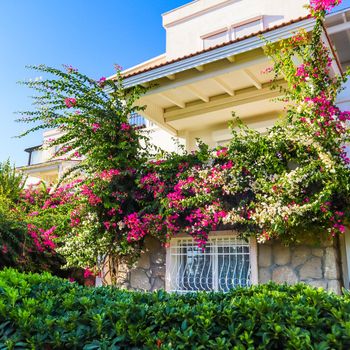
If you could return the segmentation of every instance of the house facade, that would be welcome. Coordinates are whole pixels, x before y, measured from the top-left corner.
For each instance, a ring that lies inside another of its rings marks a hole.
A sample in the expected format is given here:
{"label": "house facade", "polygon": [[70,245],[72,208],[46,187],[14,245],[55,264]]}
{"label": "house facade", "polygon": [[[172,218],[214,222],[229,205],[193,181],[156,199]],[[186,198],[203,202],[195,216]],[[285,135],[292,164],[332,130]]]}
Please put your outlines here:
{"label": "house facade", "polygon": [[[25,149],[28,154],[28,158],[27,165],[16,168],[28,175],[28,177],[26,185],[35,184],[41,181],[48,183],[56,183],[68,170],[81,161],[81,158],[74,157],[68,160],[62,157],[55,156],[55,154],[60,147],[61,146],[50,146],[50,141],[62,136],[62,132],[57,129],[45,131],[43,134],[43,142],[39,145]],[[149,137],[150,143],[161,149],[171,152],[177,152],[182,142],[165,130],[151,122],[141,115],[136,114],[130,117],[130,123],[140,128],[141,131]]]}
{"label": "house facade", "polygon": [[[122,72],[125,86],[130,87],[140,84],[151,87],[138,103],[147,106],[141,114],[160,128],[183,140],[188,151],[195,150],[197,137],[212,147],[226,144],[230,138],[228,126],[233,111],[243,122],[262,133],[272,126],[278,118],[283,117],[283,103],[271,101],[281,93],[271,89],[271,73],[262,73],[272,64],[262,51],[264,45],[260,35],[273,42],[289,37],[301,27],[310,32],[314,25],[314,19],[307,17],[306,0],[196,0],[163,14],[163,23],[166,33],[166,53]],[[253,237],[249,242],[239,239],[234,231],[219,231],[211,233],[209,242],[204,252],[198,249],[191,238],[179,236],[173,239],[168,248],[161,247],[160,243],[151,237],[146,240],[146,248],[135,268],[130,269],[122,265],[118,272],[119,284],[126,288],[149,290],[163,289],[181,292],[204,290],[225,291],[237,285],[248,285],[270,281],[291,283],[302,282],[340,294],[342,286],[349,288],[350,245],[348,233],[339,239],[329,240],[322,231],[317,239],[306,238],[300,243],[286,247],[277,240],[259,245]],[[323,41],[334,53],[331,71],[339,75],[350,63],[350,10],[343,11],[328,15],[323,35]],[[338,101],[342,108],[350,109],[349,88],[343,91]]]}
{"label": "house facade", "polygon": [[62,157],[57,157],[55,155],[59,148],[58,146],[49,146],[50,142],[51,141],[61,136],[63,134],[57,129],[45,131],[43,134],[43,142],[39,145],[25,149],[25,152],[28,153],[28,158],[27,165],[16,168],[28,175],[26,186],[43,181],[46,183],[55,183],[63,174],[80,161],[80,158],[73,158],[69,160],[66,160]]}

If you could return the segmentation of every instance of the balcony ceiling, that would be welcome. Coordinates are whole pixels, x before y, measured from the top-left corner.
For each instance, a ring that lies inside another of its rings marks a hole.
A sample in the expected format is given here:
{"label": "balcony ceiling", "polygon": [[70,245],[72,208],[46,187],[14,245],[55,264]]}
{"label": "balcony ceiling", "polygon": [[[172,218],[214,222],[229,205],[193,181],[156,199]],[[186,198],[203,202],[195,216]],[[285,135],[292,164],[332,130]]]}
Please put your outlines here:
{"label": "balcony ceiling", "polygon": [[194,130],[226,122],[231,119],[232,111],[243,119],[254,115],[274,113],[283,109],[283,105],[279,103],[271,103],[271,99],[280,95],[277,91],[270,90],[273,73],[264,73],[272,64],[263,53],[262,49],[257,49],[250,52],[217,62],[202,66],[167,77],[160,79],[156,86],[152,87],[139,101],[140,105],[146,105],[147,109],[143,112],[145,117],[175,133],[186,130]]}
{"label": "balcony ceiling", "polygon": [[[185,63],[179,62],[172,63],[168,66],[162,66],[153,70],[147,70],[143,73],[127,78],[126,83],[132,86],[137,79],[140,84],[149,87],[148,92],[139,99],[138,104],[146,107],[141,114],[148,119],[163,128],[176,135],[205,128],[215,129],[217,125],[222,125],[230,120],[233,112],[242,119],[260,116],[275,118],[283,111],[284,105],[280,102],[271,101],[280,95],[279,90],[271,90],[273,73],[266,73],[266,69],[271,67],[272,63],[265,55],[262,48],[262,41],[251,38],[249,51],[238,50],[234,43],[228,56],[227,54],[228,48],[224,47],[216,50],[226,49],[225,55],[216,57],[218,55],[215,50],[208,53],[215,56],[215,60],[205,61],[205,52],[200,59],[195,56],[187,58]],[[333,65],[333,72],[339,73],[339,67],[337,62],[334,58]],[[283,37],[290,37],[290,27],[285,27]],[[281,38],[276,31],[271,32],[275,41]],[[314,22],[310,21],[305,23],[308,30],[312,29]],[[324,33],[323,38],[326,45],[330,46],[328,37]],[[188,60],[188,65],[186,69],[177,67],[180,64],[184,65]],[[282,76],[279,83],[284,84]]]}

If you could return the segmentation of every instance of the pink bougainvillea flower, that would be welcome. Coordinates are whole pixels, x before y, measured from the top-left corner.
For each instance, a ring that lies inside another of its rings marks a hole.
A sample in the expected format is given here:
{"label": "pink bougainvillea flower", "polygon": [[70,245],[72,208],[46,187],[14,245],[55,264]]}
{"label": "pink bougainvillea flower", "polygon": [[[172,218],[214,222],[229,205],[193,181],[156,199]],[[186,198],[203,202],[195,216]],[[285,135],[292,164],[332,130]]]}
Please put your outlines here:
{"label": "pink bougainvillea flower", "polygon": [[219,157],[225,157],[227,154],[228,149],[227,148],[223,148],[216,151],[216,156]]}
{"label": "pink bougainvillea flower", "polygon": [[95,132],[102,127],[101,126],[99,123],[94,123],[93,122],[92,127],[93,132]]}
{"label": "pink bougainvillea flower", "polygon": [[326,11],[330,11],[336,6],[342,3],[342,0],[310,0],[310,3],[311,9],[315,11],[315,12]]}
{"label": "pink bougainvillea flower", "polygon": [[75,106],[77,102],[75,98],[65,98],[64,102],[67,107],[67,108],[71,108]]}
{"label": "pink bougainvillea flower", "polygon": [[233,167],[233,163],[231,160],[221,166],[222,171],[223,170],[227,169],[231,169]]}
{"label": "pink bougainvillea flower", "polygon": [[131,126],[130,125],[126,123],[122,123],[121,126],[121,130],[126,131],[130,130]]}
{"label": "pink bougainvillea flower", "polygon": [[73,157],[80,158],[81,156],[81,154],[80,153],[76,151],[75,153],[74,151]]}
{"label": "pink bougainvillea flower", "polygon": [[116,210],[117,209],[113,208],[111,209],[106,213],[110,216],[115,216],[116,214]]}
{"label": "pink bougainvillea flower", "polygon": [[84,273],[84,277],[85,279],[95,275],[93,273],[89,268],[85,268]]}
{"label": "pink bougainvillea flower", "polygon": [[122,66],[118,64],[114,64],[114,67],[116,71],[122,71],[123,69],[123,67]]}
{"label": "pink bougainvillea flower", "polygon": [[75,68],[71,65],[64,65],[65,70],[66,68],[67,73],[71,73],[76,72],[79,70]]}
{"label": "pink bougainvillea flower", "polygon": [[117,169],[108,169],[110,170],[105,170],[98,174],[98,177],[103,180],[109,181],[115,176],[116,176],[120,175],[120,171]]}
{"label": "pink bougainvillea flower", "polygon": [[102,87],[105,85],[106,79],[105,77],[101,77],[98,81],[99,86]]}

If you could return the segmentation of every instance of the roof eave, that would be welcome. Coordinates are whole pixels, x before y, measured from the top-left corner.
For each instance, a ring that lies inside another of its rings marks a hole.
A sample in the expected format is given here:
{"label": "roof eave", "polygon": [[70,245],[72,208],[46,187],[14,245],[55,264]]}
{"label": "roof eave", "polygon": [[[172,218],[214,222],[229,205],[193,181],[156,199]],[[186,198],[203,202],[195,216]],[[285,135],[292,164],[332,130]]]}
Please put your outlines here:
{"label": "roof eave", "polygon": [[31,147],[24,149],[25,152],[30,153],[33,151],[40,149],[43,145],[41,145],[43,144]]}
{"label": "roof eave", "polygon": [[[220,47],[180,60],[128,77],[124,78],[124,87],[127,88],[146,83],[174,74],[216,61],[232,56],[259,48],[263,47],[266,44],[261,39],[259,34],[255,36],[236,42],[229,43]],[[306,31],[310,31],[314,28],[315,20],[312,18],[309,18],[289,24],[274,30],[269,31],[263,34],[265,39],[270,42],[276,42],[291,37],[295,31],[303,27]]]}

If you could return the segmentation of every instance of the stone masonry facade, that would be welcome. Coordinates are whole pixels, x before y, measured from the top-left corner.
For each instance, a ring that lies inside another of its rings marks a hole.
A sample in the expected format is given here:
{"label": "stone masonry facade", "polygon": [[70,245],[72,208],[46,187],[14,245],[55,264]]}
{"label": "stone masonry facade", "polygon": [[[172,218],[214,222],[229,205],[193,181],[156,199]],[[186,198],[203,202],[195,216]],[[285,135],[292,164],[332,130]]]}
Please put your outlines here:
{"label": "stone masonry facade", "polygon": [[165,289],[165,268],[166,270],[165,262],[166,252],[164,247],[162,247],[159,241],[151,237],[147,237],[145,243],[145,247],[135,267],[131,269],[129,269],[125,266],[120,267],[118,274],[118,284],[121,288],[149,291],[153,291],[161,289]]}
{"label": "stone masonry facade", "polygon": [[[286,246],[277,241],[273,241],[258,245],[258,277],[259,283],[266,283],[271,280],[280,283],[285,283],[294,284],[299,282],[303,282],[316,287],[321,287],[326,290],[341,294],[341,288],[340,261],[336,244],[332,241],[326,239],[319,242],[307,241],[297,244]],[[149,291],[153,291],[161,289],[165,289],[165,275],[166,267],[165,263],[166,251],[156,239],[150,237],[146,239],[144,251],[135,267],[131,269],[124,267],[120,268],[118,276],[119,284],[122,288]]]}
{"label": "stone masonry facade", "polygon": [[294,244],[287,247],[277,241],[268,242],[264,244],[259,245],[258,252],[258,269],[259,283],[266,283],[271,280],[280,283],[294,284],[299,282],[303,282],[315,287],[321,287],[326,290],[341,294],[341,288],[340,260],[337,247],[333,240],[322,239],[320,242],[306,241],[299,244]]}

